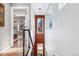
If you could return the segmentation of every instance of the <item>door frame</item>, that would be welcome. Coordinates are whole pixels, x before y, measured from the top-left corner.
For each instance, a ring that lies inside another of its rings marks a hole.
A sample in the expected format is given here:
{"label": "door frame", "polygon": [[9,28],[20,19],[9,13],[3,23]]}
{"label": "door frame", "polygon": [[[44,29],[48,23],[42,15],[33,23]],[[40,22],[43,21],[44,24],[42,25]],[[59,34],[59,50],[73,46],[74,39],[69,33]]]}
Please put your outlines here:
{"label": "door frame", "polygon": [[[14,41],[13,37],[15,37],[13,35],[14,31],[13,26],[14,28],[13,22],[14,18],[13,14],[14,16],[14,11],[13,13],[14,9],[26,9],[26,10],[28,13],[26,16],[25,14],[25,20],[28,19],[29,19],[29,12],[29,7],[11,7],[11,46],[10,47],[14,46],[13,45],[13,39]],[[30,24],[29,22],[28,29]],[[27,27],[26,25],[25,28]]]}
{"label": "door frame", "polygon": [[[38,50],[37,49],[38,47],[37,48],[38,45],[36,44],[42,44],[43,46],[42,45],[43,49],[43,54],[41,55],[45,56],[45,15],[35,15],[35,36],[34,49],[34,56],[37,56],[38,51],[37,53]],[[38,18],[44,18],[42,19],[43,23],[42,32],[44,33],[36,33],[38,32],[37,29],[37,24]],[[40,39],[41,39],[41,40],[40,41]]]}

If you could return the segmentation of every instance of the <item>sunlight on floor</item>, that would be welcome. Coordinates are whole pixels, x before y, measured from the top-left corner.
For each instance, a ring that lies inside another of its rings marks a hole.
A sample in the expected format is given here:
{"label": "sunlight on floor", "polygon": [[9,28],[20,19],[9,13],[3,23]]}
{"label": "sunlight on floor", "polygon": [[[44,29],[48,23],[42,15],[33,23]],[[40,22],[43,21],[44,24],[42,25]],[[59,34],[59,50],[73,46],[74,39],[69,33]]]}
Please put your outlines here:
{"label": "sunlight on floor", "polygon": [[19,48],[14,47],[16,48],[10,48],[5,51],[1,53],[0,54],[2,56],[22,56],[23,54],[23,48],[19,47]]}

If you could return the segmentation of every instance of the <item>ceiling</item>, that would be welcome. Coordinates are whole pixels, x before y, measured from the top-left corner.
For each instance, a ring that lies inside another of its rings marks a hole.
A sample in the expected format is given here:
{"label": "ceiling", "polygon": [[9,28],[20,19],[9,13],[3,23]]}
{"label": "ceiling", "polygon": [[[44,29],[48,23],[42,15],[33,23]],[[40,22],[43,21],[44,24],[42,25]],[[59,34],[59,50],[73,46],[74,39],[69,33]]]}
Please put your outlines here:
{"label": "ceiling", "polygon": [[[48,13],[49,14],[51,14],[53,11],[52,6],[53,8],[53,4],[51,3],[13,3],[9,4],[12,6],[16,6],[20,7],[18,6],[28,7],[26,6],[30,7],[31,5],[31,13],[36,14],[43,15],[44,13],[44,15]],[[67,3],[58,3],[58,9],[61,10],[66,4]],[[18,10],[17,12],[19,12]]]}
{"label": "ceiling", "polygon": [[[53,12],[54,12],[52,8],[54,3],[53,4],[49,3],[32,3],[31,6],[31,12],[35,14],[48,14],[46,13],[51,14]],[[60,10],[66,6],[68,4],[66,3],[58,3],[58,10]]]}
{"label": "ceiling", "polygon": [[38,15],[42,14],[46,14],[48,12],[48,8],[49,9],[51,4],[47,3],[34,3],[36,4],[32,3],[31,6],[31,12],[35,14],[40,14]]}
{"label": "ceiling", "polygon": [[58,3],[58,9],[60,10],[68,4],[66,3]]}

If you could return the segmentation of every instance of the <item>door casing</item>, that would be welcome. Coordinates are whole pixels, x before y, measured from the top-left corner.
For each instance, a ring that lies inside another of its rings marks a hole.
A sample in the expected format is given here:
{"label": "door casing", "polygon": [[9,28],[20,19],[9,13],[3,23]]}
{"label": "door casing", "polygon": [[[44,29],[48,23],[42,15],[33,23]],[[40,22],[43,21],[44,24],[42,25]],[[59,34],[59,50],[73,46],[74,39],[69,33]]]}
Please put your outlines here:
{"label": "door casing", "polygon": [[[29,7],[11,7],[11,47],[13,46],[14,35],[13,35],[14,34],[14,30],[13,27],[14,27],[13,23],[14,21],[13,20],[14,20],[14,12],[13,11],[14,11],[14,9],[26,9],[27,10],[27,15],[25,15],[25,22],[27,22],[27,19],[29,20]],[[30,25],[30,23],[28,25],[25,23],[25,30],[26,28],[29,28]],[[24,15],[23,16],[24,16]],[[29,21],[28,21],[29,22]]]}
{"label": "door casing", "polygon": [[[34,49],[34,56],[37,56],[37,47],[38,49],[37,44],[43,44],[43,57],[45,54],[45,15],[35,15],[35,36]],[[38,18],[43,18],[42,22],[43,20],[43,33],[39,33],[38,35],[37,30],[37,24]]]}

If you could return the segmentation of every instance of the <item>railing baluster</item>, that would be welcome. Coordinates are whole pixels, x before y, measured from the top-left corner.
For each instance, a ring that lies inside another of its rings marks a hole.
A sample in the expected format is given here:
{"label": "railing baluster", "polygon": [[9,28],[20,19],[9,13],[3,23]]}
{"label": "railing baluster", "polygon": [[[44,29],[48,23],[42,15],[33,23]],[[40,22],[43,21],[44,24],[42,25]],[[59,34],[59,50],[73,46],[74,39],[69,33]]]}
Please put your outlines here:
{"label": "railing baluster", "polygon": [[[28,31],[30,40],[32,45],[32,52],[33,52],[33,42],[31,36],[30,29],[24,29],[23,32],[23,56],[25,56],[25,31]],[[26,52],[26,56],[27,56],[31,48],[31,47],[28,47],[28,51]],[[32,53],[32,54],[33,54],[33,53]]]}

